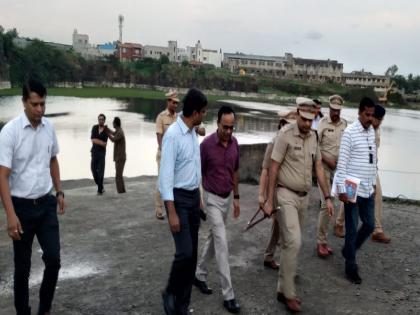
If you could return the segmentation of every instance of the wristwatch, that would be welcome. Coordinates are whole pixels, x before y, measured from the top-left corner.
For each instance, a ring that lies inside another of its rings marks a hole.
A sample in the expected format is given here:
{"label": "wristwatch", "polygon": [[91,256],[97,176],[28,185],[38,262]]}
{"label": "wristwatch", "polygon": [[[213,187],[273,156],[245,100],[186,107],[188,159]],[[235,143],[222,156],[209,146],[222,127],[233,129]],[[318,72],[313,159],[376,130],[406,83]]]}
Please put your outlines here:
{"label": "wristwatch", "polygon": [[240,195],[238,194],[234,194],[234,199],[240,199]]}
{"label": "wristwatch", "polygon": [[329,195],[324,197],[325,200],[330,199],[331,199],[331,196]]}
{"label": "wristwatch", "polygon": [[56,194],[56,198],[57,198],[61,195],[64,199],[65,195],[63,191],[57,191]]}

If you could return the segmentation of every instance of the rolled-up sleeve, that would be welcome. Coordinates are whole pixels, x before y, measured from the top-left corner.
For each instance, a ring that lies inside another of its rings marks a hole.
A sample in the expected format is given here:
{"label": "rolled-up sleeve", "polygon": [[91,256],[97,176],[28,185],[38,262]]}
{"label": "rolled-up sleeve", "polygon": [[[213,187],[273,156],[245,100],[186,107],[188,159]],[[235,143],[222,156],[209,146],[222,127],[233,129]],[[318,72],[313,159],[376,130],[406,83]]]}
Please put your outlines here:
{"label": "rolled-up sleeve", "polygon": [[351,147],[351,137],[350,133],[346,130],[346,132],[345,130],[341,139],[338,162],[336,172],[336,181],[337,185],[338,193],[346,193],[346,191],[344,183],[347,172],[347,165],[349,160]]}
{"label": "rolled-up sleeve", "polygon": [[173,189],[174,187],[174,181],[175,165],[177,153],[177,144],[175,139],[170,134],[166,133],[163,138],[161,160],[159,176],[159,190],[161,194],[162,200],[167,201],[174,201]]}
{"label": "rolled-up sleeve", "polygon": [[0,165],[10,169],[12,168],[13,150],[13,138],[10,130],[6,128],[8,127],[4,127],[0,133]]}

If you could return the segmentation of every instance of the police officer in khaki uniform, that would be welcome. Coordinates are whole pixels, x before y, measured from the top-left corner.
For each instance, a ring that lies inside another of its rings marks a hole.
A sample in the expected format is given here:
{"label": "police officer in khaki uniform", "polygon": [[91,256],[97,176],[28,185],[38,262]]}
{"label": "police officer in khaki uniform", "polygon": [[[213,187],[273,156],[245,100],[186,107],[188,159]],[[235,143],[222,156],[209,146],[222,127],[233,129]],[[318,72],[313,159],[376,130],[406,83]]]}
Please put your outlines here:
{"label": "police officer in khaki uniform", "polygon": [[[158,149],[156,159],[158,166],[158,173],[160,168],[161,151],[163,135],[172,123],[176,121],[177,116],[176,109],[179,103],[177,92],[172,90],[165,94],[167,101],[167,105],[166,109],[159,114],[156,119],[156,132],[158,145]],[[157,219],[164,220],[163,207],[163,203],[159,191],[156,186],[155,193],[155,210]]]}
{"label": "police officer in khaki uniform", "polygon": [[[321,119],[318,126],[318,138],[320,150],[322,158],[322,164],[324,169],[325,181],[330,191],[338,159],[341,137],[343,132],[347,126],[347,122],[340,117],[343,101],[342,97],[338,95],[332,95],[329,99],[329,114]],[[321,207],[318,218],[317,239],[317,253],[319,257],[323,258],[327,257],[333,253],[332,249],[327,244],[327,235],[329,218],[323,192],[319,186],[321,201]]]}
{"label": "police officer in khaki uniform", "polygon": [[[260,177],[259,184],[259,205],[262,209],[267,199],[268,189],[268,176],[271,163],[271,157],[274,145],[274,141],[278,133],[276,135],[267,145],[263,160]],[[279,223],[276,215],[272,215],[272,223],[271,236],[268,244],[265,250],[264,255],[264,266],[271,269],[277,270],[279,269],[279,265],[274,259],[275,252],[279,242],[280,232],[279,227]],[[295,123],[296,119],[297,111],[291,111],[293,112],[283,113],[279,112],[280,119],[278,127],[279,130],[289,123]],[[274,208],[278,208],[275,197],[273,201],[274,205]]]}
{"label": "police officer in khaki uniform", "polygon": [[286,126],[281,130],[275,140],[273,150],[269,176],[269,188],[268,195],[264,210],[267,215],[271,215],[273,208],[273,199],[275,191],[280,210],[276,213],[280,226],[280,240],[282,247],[280,258],[280,266],[277,290],[277,300],[284,302],[289,310],[296,312],[301,311],[301,303],[296,294],[294,281],[297,267],[297,258],[301,245],[301,230],[309,199],[309,192],[312,186],[312,169],[314,161],[318,182],[323,192],[329,214],[333,215],[334,210],[325,180],[317,138],[315,132],[311,130],[311,125],[315,115],[315,108],[313,100],[306,98],[298,97],[296,101],[298,111],[297,122]]}

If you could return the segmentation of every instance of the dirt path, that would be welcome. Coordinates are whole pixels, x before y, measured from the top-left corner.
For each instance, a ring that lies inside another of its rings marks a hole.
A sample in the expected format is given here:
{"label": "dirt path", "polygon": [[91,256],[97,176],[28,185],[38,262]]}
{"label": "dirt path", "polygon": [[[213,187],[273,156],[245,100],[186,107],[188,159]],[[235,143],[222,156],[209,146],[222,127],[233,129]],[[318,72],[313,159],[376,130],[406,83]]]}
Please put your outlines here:
{"label": "dirt path", "polygon": [[[116,195],[113,179],[107,179],[104,196],[96,196],[94,187],[89,180],[65,182],[66,196],[69,204],[68,213],[61,218],[62,268],[54,303],[53,314],[67,315],[124,314],[163,314],[160,293],[166,283],[174,251],[173,243],[166,221],[157,221],[154,216],[152,191],[155,184],[155,177],[141,177],[127,181],[128,193],[123,196]],[[303,302],[303,309],[305,314],[420,314],[420,209],[413,205],[401,205],[385,202],[383,218],[385,229],[392,237],[392,243],[388,245],[378,244],[368,241],[358,255],[363,283],[359,286],[353,285],[344,279],[343,260],[339,252],[344,240],[332,236],[328,237],[336,255],[326,260],[319,259],[315,252],[315,235],[318,210],[317,192],[314,188],[311,197],[311,205],[307,214],[299,267],[298,293]],[[243,183],[240,187],[242,212],[239,220],[230,219],[227,226],[230,248],[231,273],[236,296],[242,307],[242,314],[287,314],[284,307],[275,300],[277,272],[265,269],[262,264],[264,249],[270,233],[270,224],[267,220],[244,234],[243,229],[256,208],[257,187]],[[4,213],[1,209],[0,221],[0,315],[14,314],[12,288],[12,247],[5,231]],[[203,296],[194,288],[191,306],[194,314],[228,314],[223,308],[218,275],[213,264],[210,270],[209,285],[216,291],[210,296]],[[36,309],[39,284],[42,271],[40,252],[36,244],[33,253],[33,263],[31,281],[31,299],[34,314]]]}

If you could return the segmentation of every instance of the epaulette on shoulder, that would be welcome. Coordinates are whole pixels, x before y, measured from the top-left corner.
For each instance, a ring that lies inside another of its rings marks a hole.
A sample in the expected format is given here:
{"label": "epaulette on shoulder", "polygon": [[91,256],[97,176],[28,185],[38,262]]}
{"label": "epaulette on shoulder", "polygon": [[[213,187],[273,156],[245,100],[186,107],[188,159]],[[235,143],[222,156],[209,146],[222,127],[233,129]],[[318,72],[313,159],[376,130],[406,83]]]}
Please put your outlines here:
{"label": "epaulette on shoulder", "polygon": [[282,133],[287,133],[293,130],[293,128],[295,123],[290,123],[286,125],[281,128],[280,131]]}

